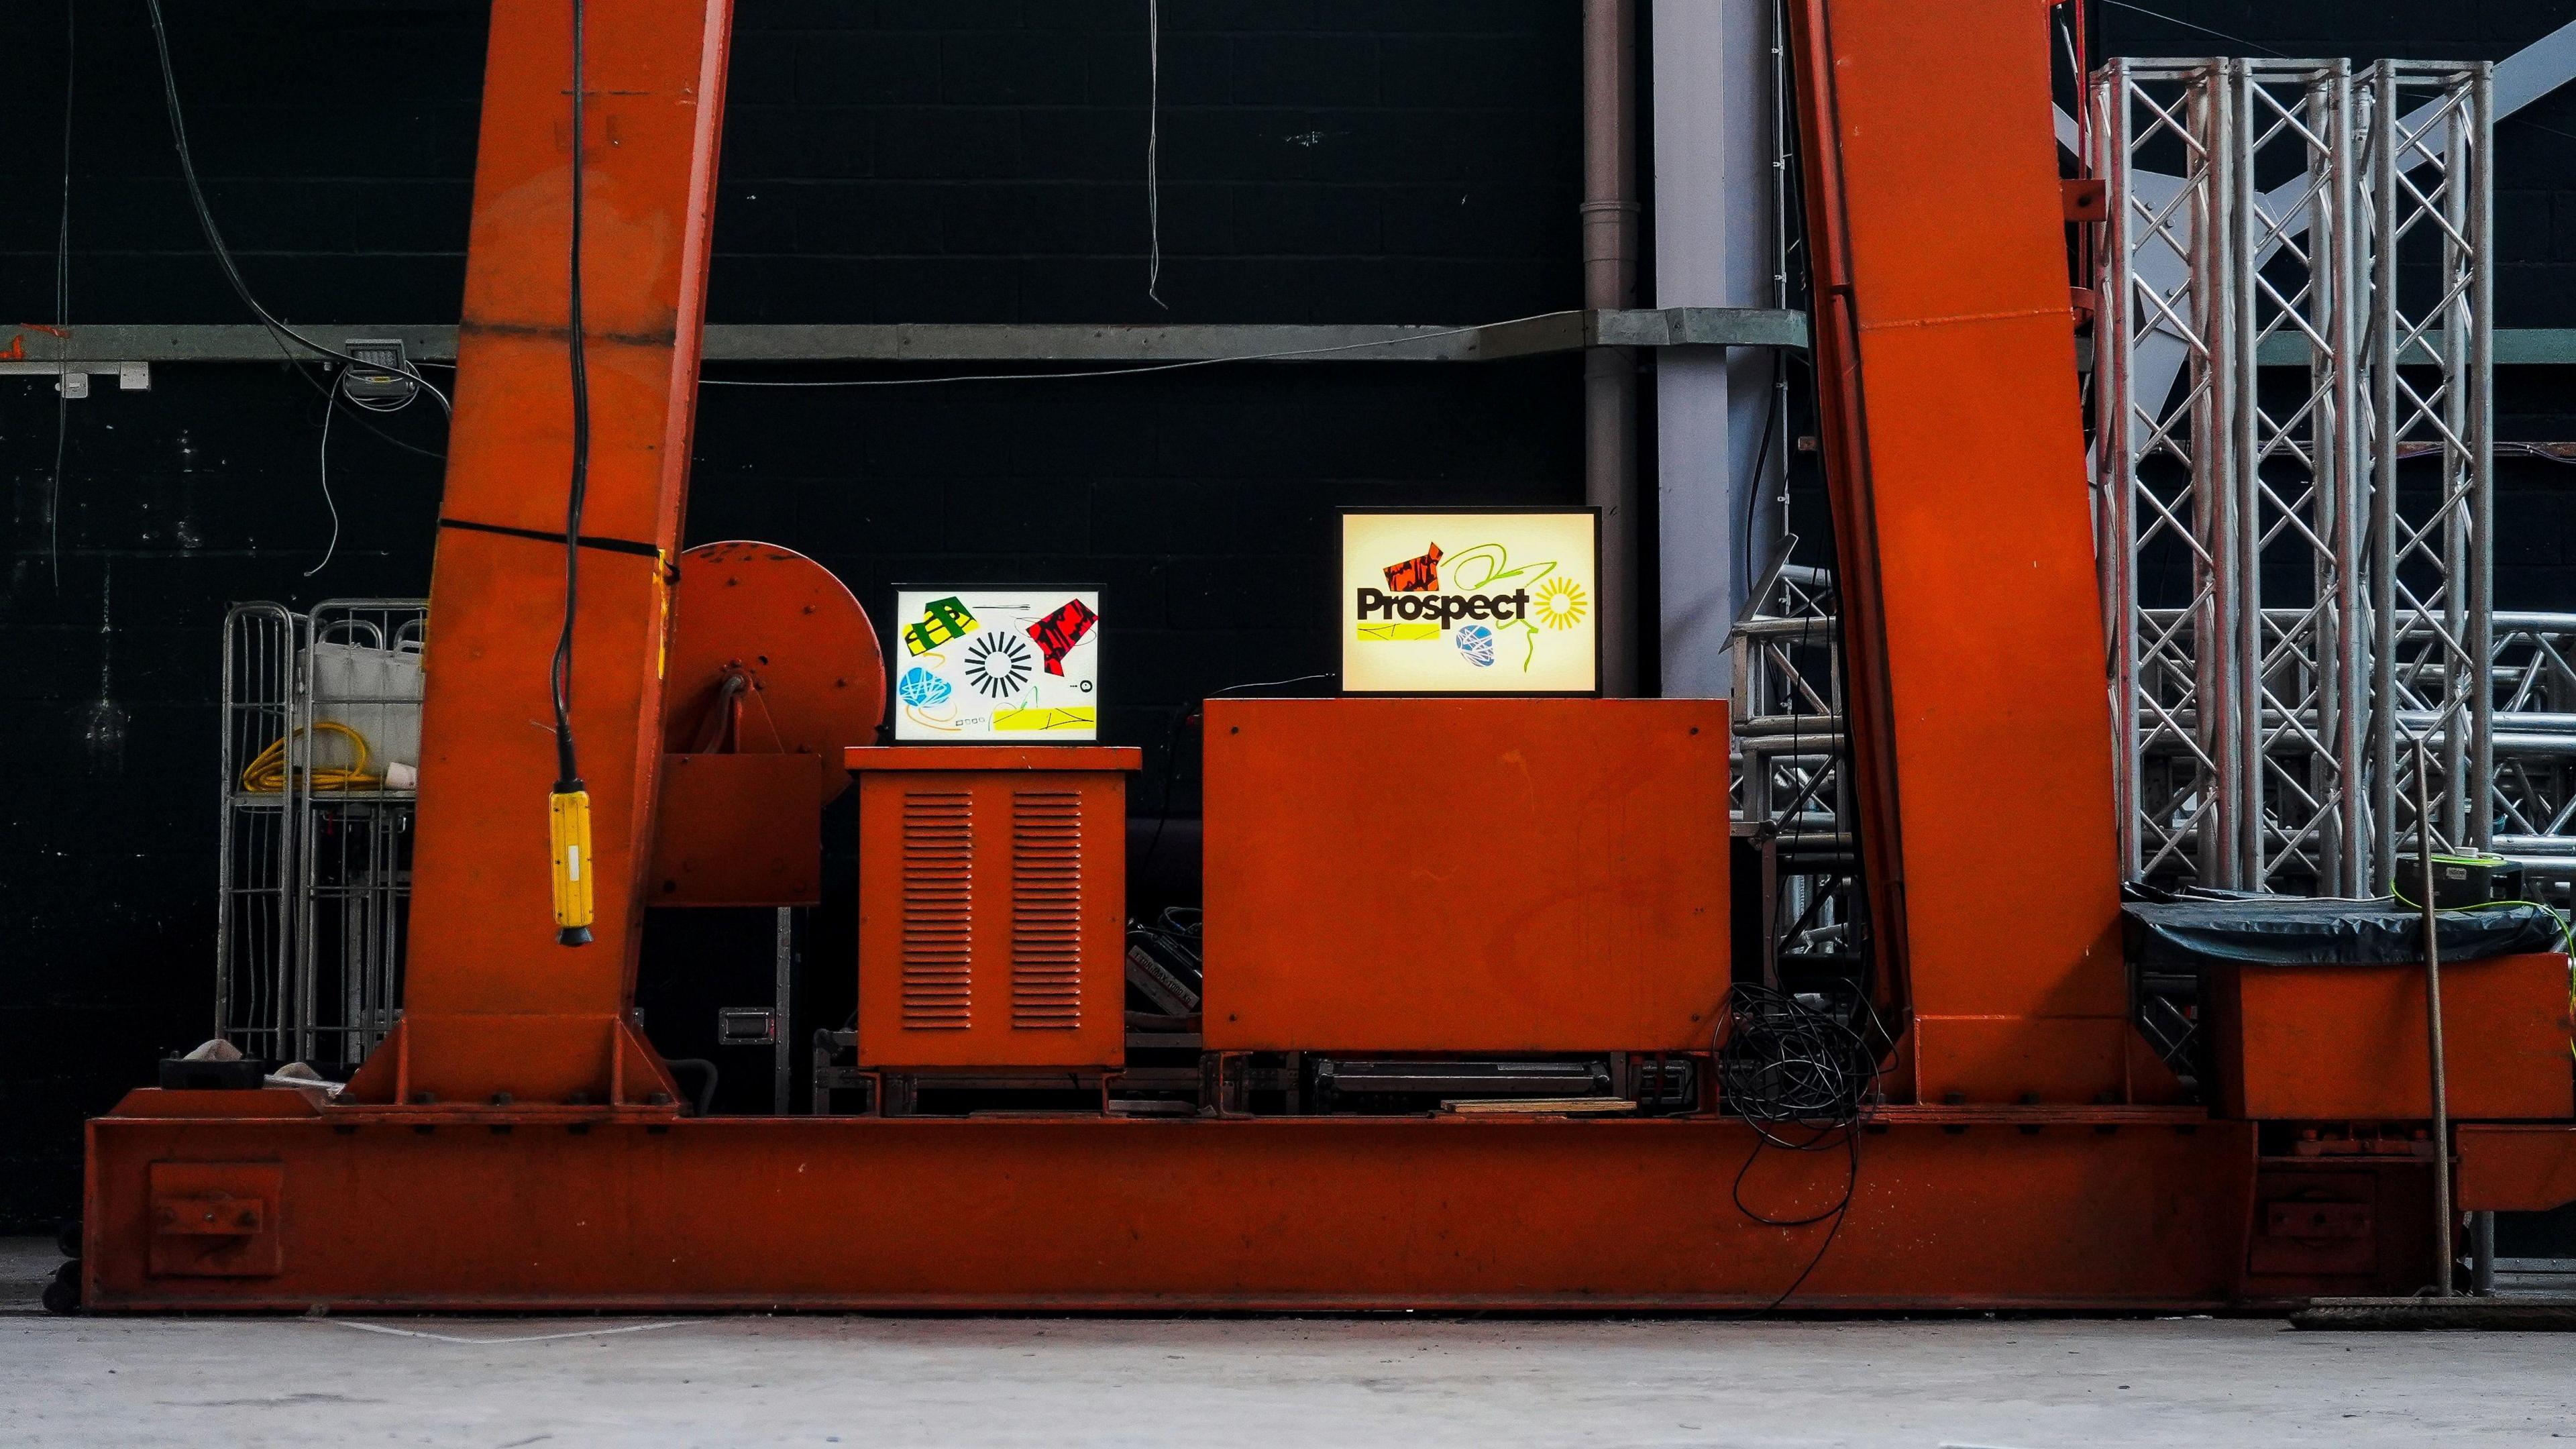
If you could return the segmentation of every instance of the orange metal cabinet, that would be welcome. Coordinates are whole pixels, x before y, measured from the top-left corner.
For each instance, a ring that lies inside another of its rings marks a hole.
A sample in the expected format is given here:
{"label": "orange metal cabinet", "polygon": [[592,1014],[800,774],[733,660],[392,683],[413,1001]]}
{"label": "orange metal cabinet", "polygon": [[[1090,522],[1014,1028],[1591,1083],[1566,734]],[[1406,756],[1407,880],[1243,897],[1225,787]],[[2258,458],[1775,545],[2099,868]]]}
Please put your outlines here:
{"label": "orange metal cabinet", "polygon": [[[2227,1116],[2261,1120],[2398,1121],[2431,1118],[2423,968],[2409,965],[2273,965],[2221,968],[2210,972],[2206,1005],[2221,1109]],[[2569,980],[2566,956],[2533,953],[2445,965],[2442,970],[2448,1106],[2453,1119],[2565,1119],[2576,1109],[2569,1044]]]}
{"label": "orange metal cabinet", "polygon": [[919,1069],[1112,1067],[1124,1064],[1124,775],[1142,762],[1137,749],[1089,746],[851,747],[845,761],[860,778],[858,1061],[867,1068]]}
{"label": "orange metal cabinet", "polygon": [[1728,713],[1722,700],[1370,699],[1210,701],[1205,714],[1205,1042],[1209,1049],[1538,1053],[1706,1048],[1729,976]]}

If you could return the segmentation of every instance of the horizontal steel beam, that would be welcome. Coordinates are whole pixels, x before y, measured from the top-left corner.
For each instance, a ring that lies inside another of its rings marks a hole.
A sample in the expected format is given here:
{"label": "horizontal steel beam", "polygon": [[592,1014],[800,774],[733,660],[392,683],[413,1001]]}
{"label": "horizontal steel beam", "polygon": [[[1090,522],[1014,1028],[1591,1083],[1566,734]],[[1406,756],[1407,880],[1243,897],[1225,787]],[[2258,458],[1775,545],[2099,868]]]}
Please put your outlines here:
{"label": "horizontal steel beam", "polygon": [[[1804,348],[1809,330],[1805,313],[1773,309],[1676,308],[1659,310],[1569,311],[1486,325],[1268,324],[1148,325],[1036,324],[710,324],[706,329],[704,360],[713,363],[897,362],[944,363],[1129,363],[1245,361],[1482,361],[1574,351],[1596,346]],[[46,373],[72,362],[87,372],[111,373],[125,363],[252,363],[320,357],[253,324],[99,324],[70,328],[62,337],[35,327],[18,328],[0,340],[0,372]],[[333,346],[354,338],[400,339],[415,361],[453,361],[457,330],[453,325],[297,324],[303,334]]]}
{"label": "horizontal steel beam", "polygon": [[[2576,328],[2504,328],[2493,330],[2494,361],[2499,365],[2576,365]],[[2259,366],[2306,366],[2310,360],[2306,339],[2295,335],[2273,335],[2262,342],[2256,355]],[[2410,347],[2400,362],[2406,365],[2439,366],[2443,334],[2433,331]],[[2094,367],[2092,338],[2078,338],[2078,368],[2084,372]]]}
{"label": "horizontal steel beam", "polygon": [[[2576,328],[2497,328],[2492,333],[2495,362],[2499,365],[2560,365],[2576,363]],[[2260,366],[2304,366],[2310,361],[2310,349],[2305,337],[2293,334],[2276,334],[2263,340],[2257,351]],[[2404,365],[2439,366],[2442,361],[2445,335],[2438,331],[2427,333],[2398,359]]]}
{"label": "horizontal steel beam", "polygon": [[[952,363],[1126,363],[1248,361],[1490,361],[1599,347],[1806,347],[1810,328],[1804,312],[1752,308],[1672,308],[1563,312],[1476,326],[1365,324],[711,324],[706,330],[705,361],[717,363],[889,362]],[[50,373],[68,363],[89,374],[111,374],[134,363],[251,363],[320,357],[253,324],[97,324],[70,328],[65,339],[33,327],[14,329],[0,345],[0,375]],[[299,325],[299,330],[329,344],[360,337],[401,339],[414,360],[448,363],[455,356],[456,328],[451,325]],[[2496,330],[2495,359],[2499,365],[2576,365],[2576,327]],[[2308,360],[2303,338],[2267,338],[2258,356],[2264,366],[2299,366]],[[2435,332],[2411,350],[2409,360],[2435,364],[2442,338]],[[2089,341],[2078,358],[2090,366]]]}

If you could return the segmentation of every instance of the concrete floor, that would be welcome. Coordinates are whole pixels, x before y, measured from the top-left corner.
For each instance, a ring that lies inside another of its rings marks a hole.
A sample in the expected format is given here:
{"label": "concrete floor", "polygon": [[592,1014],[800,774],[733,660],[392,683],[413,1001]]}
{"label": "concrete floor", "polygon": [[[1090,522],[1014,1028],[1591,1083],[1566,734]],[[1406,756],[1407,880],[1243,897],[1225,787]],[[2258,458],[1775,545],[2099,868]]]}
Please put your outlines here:
{"label": "concrete floor", "polygon": [[[1644,1444],[1974,1446],[2266,1445],[2537,1444],[2576,1434],[2576,1339],[2538,1334],[2304,1334],[2257,1320],[1868,1322],[1466,1321],[1401,1318],[1221,1320],[879,1318],[198,1320],[72,1319],[0,1315],[0,1442],[12,1445],[715,1445],[1367,1445]],[[0,1253],[0,1282],[23,1276],[24,1252]]]}

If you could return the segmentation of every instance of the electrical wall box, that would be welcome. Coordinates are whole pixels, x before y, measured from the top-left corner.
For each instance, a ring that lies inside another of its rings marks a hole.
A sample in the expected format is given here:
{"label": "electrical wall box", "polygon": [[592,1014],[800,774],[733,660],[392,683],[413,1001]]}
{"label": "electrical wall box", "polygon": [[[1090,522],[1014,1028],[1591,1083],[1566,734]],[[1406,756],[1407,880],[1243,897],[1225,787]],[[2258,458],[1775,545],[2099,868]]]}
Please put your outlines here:
{"label": "electrical wall box", "polygon": [[1730,974],[1728,716],[1725,701],[1499,698],[1212,699],[1204,712],[1205,1042],[1208,1049],[1515,1054],[1707,1050]]}
{"label": "electrical wall box", "polygon": [[1141,765],[1141,751],[1121,746],[932,746],[850,747],[845,761],[859,778],[858,1064],[865,1069],[1104,1068],[1124,1065],[1125,774]]}
{"label": "electrical wall box", "polygon": [[418,386],[407,361],[405,344],[399,339],[348,339],[342,350],[362,366],[347,366],[341,382],[346,394],[354,399],[402,403],[415,396]]}

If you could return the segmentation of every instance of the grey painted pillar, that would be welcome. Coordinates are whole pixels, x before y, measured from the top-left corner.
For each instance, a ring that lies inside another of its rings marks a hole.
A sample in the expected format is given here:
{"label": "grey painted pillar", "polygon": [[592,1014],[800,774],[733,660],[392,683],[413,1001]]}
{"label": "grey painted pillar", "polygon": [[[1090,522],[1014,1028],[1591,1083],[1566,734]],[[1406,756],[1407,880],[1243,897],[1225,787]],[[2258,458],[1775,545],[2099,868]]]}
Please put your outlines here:
{"label": "grey painted pillar", "polygon": [[[1656,306],[1777,306],[1774,258],[1773,0],[1661,0],[1652,9]],[[1751,507],[1767,413],[1772,404],[1774,358],[1763,350],[1666,349],[1656,362],[1661,639],[1659,645],[1664,695],[1719,698],[1730,691],[1727,633],[1778,532],[1776,506]]]}
{"label": "grey painted pillar", "polygon": [[[1636,305],[1639,219],[1635,162],[1636,8],[1634,0],[1583,0],[1585,198],[1582,205],[1585,307],[1614,310]],[[1632,696],[1638,692],[1639,560],[1644,543],[1637,535],[1642,482],[1638,475],[1636,359],[1632,348],[1593,347],[1585,354],[1586,500],[1600,509],[1599,625],[1601,646],[1600,687],[1607,696]]]}

